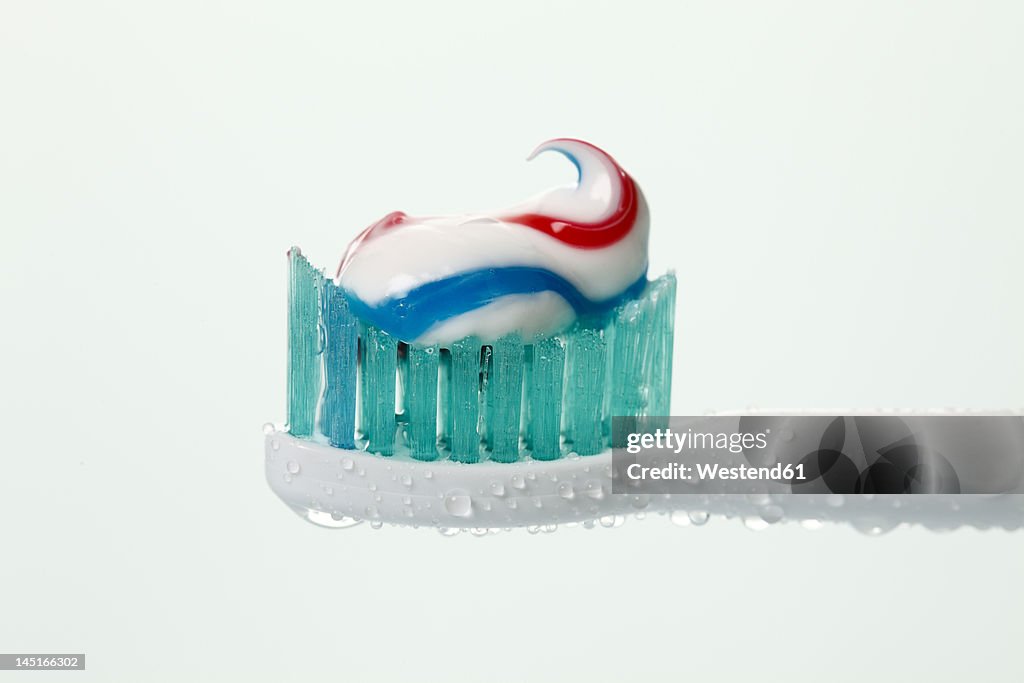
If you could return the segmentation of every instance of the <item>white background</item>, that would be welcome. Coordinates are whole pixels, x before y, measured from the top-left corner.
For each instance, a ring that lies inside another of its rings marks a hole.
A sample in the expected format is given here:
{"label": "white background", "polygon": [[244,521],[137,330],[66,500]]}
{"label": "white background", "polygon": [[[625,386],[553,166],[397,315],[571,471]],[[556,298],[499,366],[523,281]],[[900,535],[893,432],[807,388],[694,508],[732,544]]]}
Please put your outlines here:
{"label": "white background", "polygon": [[586,138],[608,149],[643,186],[652,208],[652,275],[675,268],[680,280],[673,412],[760,408],[1024,407],[1022,232],[1024,11],[1013,2],[424,3],[0,3],[0,228],[2,469],[0,473],[0,651],[87,652],[87,672],[23,675],[34,680],[604,681],[756,678],[760,680],[1020,680],[1024,673],[1024,548],[1018,533],[964,529],[947,535],[905,528],[871,539],[843,526],[812,532],[787,523],[754,534],[733,520],[680,530],[658,516],[610,530],[445,538],[432,531],[354,529],[332,533],[302,522],[273,497],[263,480],[262,422],[284,418],[286,248],[299,243],[314,262],[331,269],[356,231],[393,209],[422,214],[502,206],[574,176],[558,157],[521,161],[538,141],[564,135]]}

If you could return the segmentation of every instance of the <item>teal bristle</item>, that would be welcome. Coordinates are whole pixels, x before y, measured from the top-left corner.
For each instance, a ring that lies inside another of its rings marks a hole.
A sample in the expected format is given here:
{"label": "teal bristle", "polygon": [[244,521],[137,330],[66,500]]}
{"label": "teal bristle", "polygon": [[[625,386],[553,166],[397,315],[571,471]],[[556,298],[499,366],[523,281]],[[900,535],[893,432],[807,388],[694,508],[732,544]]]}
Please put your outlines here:
{"label": "teal bristle", "polygon": [[527,397],[526,406],[528,412],[526,434],[528,447],[533,458],[539,460],[554,460],[561,456],[561,425],[563,382],[565,361],[565,347],[558,337],[547,337],[530,346],[528,369],[528,385],[525,391]]}
{"label": "teal bristle", "polygon": [[360,430],[368,451],[388,456],[393,454],[396,429],[395,401],[397,357],[397,341],[379,328],[363,325],[360,330]]}
{"label": "teal bristle", "polygon": [[501,338],[492,344],[487,371],[486,396],[487,420],[487,443],[491,459],[498,462],[513,462],[519,459],[519,444],[524,351],[522,342],[518,335],[510,335]]}
{"label": "teal bristle", "polygon": [[412,457],[419,460],[436,460],[439,456],[437,445],[437,417],[439,350],[436,346],[421,347],[409,346],[401,364],[400,372],[403,396],[404,426],[407,446]]}
{"label": "teal bristle", "polygon": [[649,328],[645,330],[638,330],[636,334],[650,334],[652,338],[651,347],[652,360],[645,381],[649,386],[649,408],[645,415],[666,418],[670,415],[670,406],[672,379],[676,281],[674,275],[669,275],[652,282],[644,299],[645,305],[651,306],[654,312],[649,321]]}
{"label": "teal bristle", "polygon": [[453,343],[446,354],[445,374],[446,384],[443,393],[446,419],[444,437],[452,460],[473,464],[479,460],[481,438],[478,432],[481,364],[481,344],[476,338],[466,338]]}
{"label": "teal bristle", "polygon": [[[609,403],[605,423],[605,433],[609,433],[611,416],[628,417],[627,424],[637,424],[641,418],[656,417],[660,420],[645,422],[648,429],[667,426],[670,404],[673,330],[675,299],[675,279],[670,275],[650,283],[642,298],[628,302],[618,308],[608,328],[612,339]],[[628,426],[625,431],[633,431]]]}
{"label": "teal bristle", "polygon": [[321,405],[320,430],[333,446],[344,448],[354,448],[358,345],[358,322],[350,311],[342,290],[328,280],[323,286],[324,360],[325,385]]}
{"label": "teal bristle", "polygon": [[294,247],[288,251],[290,271],[289,276],[287,418],[289,432],[296,437],[309,437],[314,434],[317,405],[321,390],[321,364],[320,297],[323,284],[323,275],[309,264],[298,248]]}
{"label": "teal bristle", "polygon": [[607,359],[606,355],[607,347],[604,330],[584,327],[573,330],[568,336],[567,389],[564,404],[566,441],[572,451],[580,455],[591,455],[599,453],[604,449],[604,433],[602,418],[604,402]]}
{"label": "teal bristle", "polygon": [[[288,397],[289,433],[305,439],[321,435],[337,448],[362,448],[387,457],[400,451],[425,462],[442,458],[472,464],[486,457],[495,462],[515,462],[528,456],[538,460],[555,460],[571,452],[585,457],[608,449],[611,416],[639,418],[669,415],[676,278],[670,274],[649,283],[641,296],[618,307],[606,321],[585,321],[560,334],[526,341],[512,334],[485,345],[471,336],[442,347],[404,344],[377,327],[358,322],[350,311],[343,292],[295,250],[290,251]],[[396,379],[401,387],[401,404],[396,412]]]}

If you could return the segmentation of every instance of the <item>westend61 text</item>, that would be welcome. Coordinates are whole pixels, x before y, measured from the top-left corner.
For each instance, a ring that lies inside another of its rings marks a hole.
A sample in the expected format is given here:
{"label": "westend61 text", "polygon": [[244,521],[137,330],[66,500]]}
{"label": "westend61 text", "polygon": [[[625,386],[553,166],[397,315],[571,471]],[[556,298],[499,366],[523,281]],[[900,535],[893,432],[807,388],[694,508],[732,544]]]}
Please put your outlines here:
{"label": "westend61 text", "polygon": [[791,465],[777,464],[771,467],[756,467],[743,464],[735,466],[724,467],[716,463],[698,463],[692,466],[676,463],[660,466],[645,466],[635,462],[627,467],[626,476],[633,481],[655,480],[766,480],[784,482],[801,481],[806,479],[803,464]]}

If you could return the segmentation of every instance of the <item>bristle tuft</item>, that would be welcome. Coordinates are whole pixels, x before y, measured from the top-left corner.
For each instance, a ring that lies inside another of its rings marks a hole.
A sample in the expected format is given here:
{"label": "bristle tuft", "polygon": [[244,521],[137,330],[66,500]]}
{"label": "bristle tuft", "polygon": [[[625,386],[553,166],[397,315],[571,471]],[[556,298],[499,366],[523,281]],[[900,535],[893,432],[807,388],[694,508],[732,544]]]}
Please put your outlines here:
{"label": "bristle tuft", "polygon": [[421,347],[409,346],[402,363],[400,373],[402,380],[403,411],[405,415],[405,430],[406,444],[412,457],[419,460],[436,460],[439,456],[437,445],[437,410],[438,388],[439,348],[435,346]]}
{"label": "bristle tuft", "polygon": [[529,382],[527,393],[528,398],[527,445],[534,459],[541,460],[553,460],[561,457],[561,429],[563,382],[565,370],[565,346],[558,337],[547,337],[532,345],[528,368]]}
{"label": "bristle tuft", "polygon": [[350,311],[342,290],[331,282],[327,281],[323,284],[324,360],[325,387],[321,405],[320,430],[332,445],[341,448],[354,448],[357,371],[358,322]]}
{"label": "bristle tuft", "polygon": [[315,428],[316,408],[321,389],[321,360],[320,299],[323,282],[323,274],[311,265],[298,249],[293,249],[288,252],[290,270],[288,327],[289,331],[288,350],[287,420],[289,432],[296,437],[312,437]]}
{"label": "bristle tuft", "polygon": [[454,342],[449,349],[446,382],[446,389],[444,393],[446,418],[445,439],[452,460],[467,463],[476,463],[480,457],[480,436],[478,431],[480,395],[481,357],[481,345],[479,340],[471,337]]}
{"label": "bristle tuft", "polygon": [[397,357],[397,341],[379,328],[363,325],[360,331],[360,411],[361,415],[360,430],[368,451],[388,456],[393,454],[396,429],[395,410],[395,400]]}
{"label": "bristle tuft", "polygon": [[606,355],[607,349],[604,330],[591,328],[578,328],[569,334],[567,354],[567,390],[565,394],[565,432],[568,449],[580,455],[591,455],[599,453],[604,449],[602,411],[604,402],[607,361]]}
{"label": "bristle tuft", "polygon": [[518,335],[509,335],[498,340],[492,345],[489,363],[487,367],[487,443],[492,461],[513,462],[519,459],[520,412],[521,408],[524,351],[522,341]]}

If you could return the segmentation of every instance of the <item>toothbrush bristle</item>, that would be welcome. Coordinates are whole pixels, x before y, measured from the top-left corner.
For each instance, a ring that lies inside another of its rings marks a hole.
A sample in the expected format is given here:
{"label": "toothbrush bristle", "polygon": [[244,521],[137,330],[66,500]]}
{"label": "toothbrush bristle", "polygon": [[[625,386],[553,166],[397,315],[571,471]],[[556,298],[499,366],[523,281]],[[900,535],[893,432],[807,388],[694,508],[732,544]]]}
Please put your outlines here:
{"label": "toothbrush bristle", "polygon": [[600,453],[609,446],[611,416],[667,416],[671,381],[675,278],[670,274],[649,283],[641,296],[618,307],[608,320],[582,322],[562,334],[525,341],[512,334],[485,345],[471,336],[441,347],[411,345],[395,339],[382,330],[359,321],[349,309],[343,292],[294,249],[290,254],[288,400],[288,425],[292,435],[309,438],[321,435],[338,448],[360,447],[386,457],[401,451],[418,460],[448,459],[469,464],[482,459],[512,463],[527,456],[540,460],[554,460],[572,452],[582,456]]}
{"label": "toothbrush bristle", "polygon": [[326,280],[322,289],[323,309],[323,350],[324,386],[320,417],[320,430],[332,445],[341,448],[354,448],[358,350],[358,322],[351,312],[341,288]]}
{"label": "toothbrush bristle", "polygon": [[492,346],[486,371],[487,376],[486,407],[487,447],[491,460],[499,462],[513,462],[518,460],[520,452],[519,444],[520,438],[523,369],[524,363],[524,350],[522,342],[517,335],[509,335],[495,341]]}
{"label": "toothbrush bristle", "polygon": [[563,384],[565,365],[565,347],[563,341],[555,336],[536,341],[530,348],[528,368],[526,441],[533,458],[540,460],[553,460],[561,457],[561,432]]}
{"label": "toothbrush bristle", "polygon": [[453,343],[447,352],[444,367],[445,389],[443,395],[443,407],[446,417],[445,421],[444,440],[451,459],[466,463],[474,463],[479,460],[481,440],[478,430],[479,424],[481,369],[481,344],[476,338],[466,338]]}
{"label": "toothbrush bristle", "polygon": [[396,419],[395,402],[397,358],[397,342],[385,332],[373,326],[361,325],[360,330],[360,404],[359,427],[362,437],[366,442],[366,449],[370,452],[388,456],[393,454],[396,435]]}
{"label": "toothbrush bristle", "polygon": [[402,410],[404,418],[405,441],[413,458],[420,460],[436,460],[439,456],[437,444],[437,422],[439,349],[435,346],[422,347],[409,346],[401,364],[400,372],[402,388]]}
{"label": "toothbrush bristle", "polygon": [[321,389],[320,326],[320,294],[323,282],[323,275],[311,265],[296,247],[288,251],[290,266],[288,328],[289,332],[288,345],[287,422],[290,433],[300,437],[311,437],[315,432],[316,408]]}
{"label": "toothbrush bristle", "polygon": [[650,283],[642,298],[626,303],[618,309],[611,325],[612,351],[608,416],[639,417],[669,415],[669,399],[671,388],[672,343],[675,285],[674,278],[664,277]]}
{"label": "toothbrush bristle", "polygon": [[604,449],[604,430],[602,418],[606,387],[607,349],[605,329],[579,328],[568,334],[567,364],[568,390],[565,397],[565,438],[570,450],[580,455],[591,455],[599,453]]}

